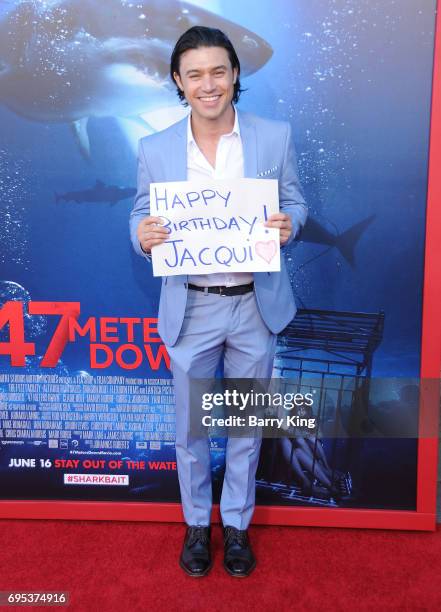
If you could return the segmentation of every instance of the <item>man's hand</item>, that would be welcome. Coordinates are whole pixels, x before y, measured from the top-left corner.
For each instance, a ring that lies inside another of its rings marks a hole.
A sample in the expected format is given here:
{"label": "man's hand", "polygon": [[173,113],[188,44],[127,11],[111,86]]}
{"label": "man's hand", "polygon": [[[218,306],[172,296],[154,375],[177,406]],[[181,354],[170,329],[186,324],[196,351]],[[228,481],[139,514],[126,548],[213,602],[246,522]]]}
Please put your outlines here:
{"label": "man's hand", "polygon": [[271,215],[270,215],[267,221],[264,225],[271,228],[279,228],[280,232],[279,231],[280,245],[283,246],[287,242],[292,232],[292,221],[290,215],[283,213],[276,213]]}
{"label": "man's hand", "polygon": [[152,247],[160,244],[165,241],[169,234],[166,228],[162,226],[162,221],[160,217],[148,216],[139,223],[137,230],[137,236],[142,249],[145,253],[150,253]]}

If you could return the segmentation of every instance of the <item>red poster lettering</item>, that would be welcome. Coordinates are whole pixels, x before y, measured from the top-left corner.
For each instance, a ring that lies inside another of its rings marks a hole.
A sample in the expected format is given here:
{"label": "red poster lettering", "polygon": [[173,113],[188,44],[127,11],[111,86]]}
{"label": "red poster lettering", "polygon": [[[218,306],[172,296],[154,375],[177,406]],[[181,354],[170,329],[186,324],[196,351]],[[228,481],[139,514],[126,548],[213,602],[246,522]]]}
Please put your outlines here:
{"label": "red poster lettering", "polygon": [[4,304],[0,311],[0,329],[9,324],[9,342],[0,342],[0,355],[10,355],[10,366],[26,366],[25,358],[29,355],[35,355],[35,343],[25,342],[24,329],[23,302],[19,301],[9,301]]}
{"label": "red poster lettering", "polygon": [[29,314],[42,315],[58,315],[61,317],[41,362],[41,367],[55,367],[61,356],[68,341],[69,335],[69,318],[78,319],[80,312],[80,302],[37,302],[31,301],[29,304]]}

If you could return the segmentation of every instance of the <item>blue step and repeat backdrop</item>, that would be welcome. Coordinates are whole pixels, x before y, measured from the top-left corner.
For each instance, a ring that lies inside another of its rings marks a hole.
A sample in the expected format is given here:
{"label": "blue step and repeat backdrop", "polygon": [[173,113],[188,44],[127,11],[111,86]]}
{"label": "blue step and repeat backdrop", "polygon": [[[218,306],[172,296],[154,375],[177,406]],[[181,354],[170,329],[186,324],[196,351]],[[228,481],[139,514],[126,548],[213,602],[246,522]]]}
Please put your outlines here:
{"label": "blue step and repeat backdrop", "polygon": [[[296,323],[280,338],[274,376],[301,376],[312,373],[321,380],[322,422],[348,416],[355,391],[375,378],[390,381],[364,396],[366,415],[389,418],[399,412],[416,410],[420,367],[424,234],[436,0],[327,0],[287,2],[263,0],[256,4],[226,0],[202,2],[95,0],[13,0],[0,3],[0,498],[6,499],[102,500],[160,502],[179,501],[174,445],[175,398],[165,350],[155,330],[160,282],[153,277],[148,263],[132,253],[127,226],[136,186],[137,140],[180,119],[185,113],[168,78],[168,61],[175,41],[184,30],[197,23],[221,28],[229,34],[242,61],[244,93],[239,108],[268,117],[291,122],[301,179],[311,215],[301,239],[287,252],[289,271],[300,312]],[[409,435],[394,439],[328,439],[323,435],[312,445],[293,440],[264,441],[257,488],[258,504],[416,510],[417,441]],[[211,439],[215,491],[222,480],[224,439]],[[324,327],[333,342],[321,342],[314,330]],[[343,347],[334,344],[341,328],[349,339]],[[304,341],[297,341],[296,326],[302,330]]]}

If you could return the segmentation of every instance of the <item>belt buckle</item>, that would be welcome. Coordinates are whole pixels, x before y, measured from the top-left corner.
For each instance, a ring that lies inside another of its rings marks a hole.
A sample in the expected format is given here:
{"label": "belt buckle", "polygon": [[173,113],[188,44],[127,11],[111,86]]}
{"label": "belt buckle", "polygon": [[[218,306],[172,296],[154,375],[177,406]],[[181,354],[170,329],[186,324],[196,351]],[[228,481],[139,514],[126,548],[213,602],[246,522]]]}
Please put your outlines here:
{"label": "belt buckle", "polygon": [[219,287],[219,295],[223,297],[224,297],[227,295],[224,293],[223,292],[224,287],[220,286]]}

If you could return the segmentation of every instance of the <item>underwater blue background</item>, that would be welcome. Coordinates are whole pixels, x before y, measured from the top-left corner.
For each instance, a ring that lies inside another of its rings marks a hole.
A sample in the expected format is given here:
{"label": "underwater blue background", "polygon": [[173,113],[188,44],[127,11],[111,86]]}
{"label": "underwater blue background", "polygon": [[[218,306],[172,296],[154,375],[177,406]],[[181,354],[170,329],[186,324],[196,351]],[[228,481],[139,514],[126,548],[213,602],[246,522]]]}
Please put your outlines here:
{"label": "underwater blue background", "polygon": [[[245,90],[238,105],[241,109],[292,123],[301,181],[311,217],[330,237],[327,244],[302,240],[290,249],[289,270],[299,307],[364,312],[385,311],[384,337],[372,360],[374,377],[418,377],[420,360],[424,242],[435,10],[435,0],[327,0],[288,2],[263,0],[257,3],[224,1],[199,3],[260,36],[273,47],[273,57],[252,75],[241,79]],[[0,278],[23,286],[35,301],[81,301],[81,321],[90,316],[136,317],[156,316],[160,281],[153,278],[148,264],[132,252],[128,234],[128,217],[133,203],[129,198],[116,203],[56,201],[56,194],[92,189],[97,181],[122,187],[136,187],[136,140],[148,131],[120,116],[89,117],[90,159],[84,159],[68,121],[32,120],[23,116],[3,94],[0,56]],[[366,477],[370,487],[360,498],[361,506],[415,507],[416,443],[407,440],[371,442],[364,456],[366,462],[375,456],[375,465]],[[15,486],[5,471],[2,497],[36,495],[65,497],[73,495],[48,478],[44,486],[22,480]],[[68,372],[88,369],[88,342],[77,341],[67,347],[62,360]],[[167,475],[152,493],[144,489],[142,500],[173,499],[176,494],[175,475]],[[391,499],[376,475],[392,463],[400,484]],[[356,241],[343,233],[367,218],[372,218]],[[6,2],[0,5],[0,22],[13,13],[21,2]],[[133,376],[169,376],[165,368],[153,375],[145,367]],[[53,3],[35,2],[42,20]],[[173,457],[173,447],[166,446],[154,456]],[[169,113],[169,124],[182,115],[173,105]],[[105,374],[131,374],[113,365]],[[9,371],[7,357],[0,356],[0,371]],[[96,2],[89,4],[104,13],[107,2]],[[134,3],[141,12],[153,2]],[[60,67],[72,60],[59,55]],[[38,339],[44,347],[48,336],[42,333]],[[111,490],[112,500],[124,494]],[[151,118],[160,107],[147,109]],[[49,335],[53,321],[46,322]],[[36,52],[31,44],[26,53]]]}

